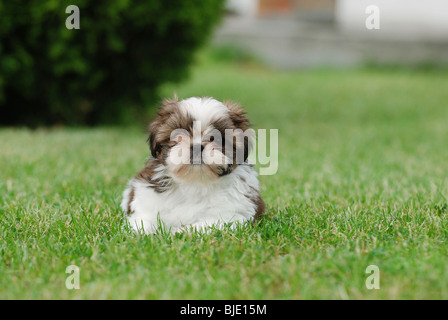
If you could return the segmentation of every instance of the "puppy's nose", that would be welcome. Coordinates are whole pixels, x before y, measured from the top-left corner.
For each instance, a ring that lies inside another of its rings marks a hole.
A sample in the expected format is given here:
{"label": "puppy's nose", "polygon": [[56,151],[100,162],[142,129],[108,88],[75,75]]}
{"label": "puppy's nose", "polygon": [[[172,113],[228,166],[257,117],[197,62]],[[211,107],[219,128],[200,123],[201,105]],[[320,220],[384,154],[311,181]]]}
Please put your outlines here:
{"label": "puppy's nose", "polygon": [[191,157],[192,164],[201,164],[202,154],[203,149],[204,151],[204,146],[201,144],[195,144],[191,146],[190,159]]}

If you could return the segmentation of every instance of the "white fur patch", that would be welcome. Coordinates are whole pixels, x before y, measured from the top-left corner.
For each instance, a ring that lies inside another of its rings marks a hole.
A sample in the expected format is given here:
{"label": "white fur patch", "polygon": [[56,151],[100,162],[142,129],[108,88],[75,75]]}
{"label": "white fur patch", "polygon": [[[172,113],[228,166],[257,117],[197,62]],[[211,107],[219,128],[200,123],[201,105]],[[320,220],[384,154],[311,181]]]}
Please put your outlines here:
{"label": "white fur patch", "polygon": [[192,97],[187,99],[186,99],[179,102],[178,105],[181,111],[190,114],[196,121],[200,121],[202,130],[203,130],[211,123],[215,120],[224,117],[228,115],[228,108],[224,104],[217,100],[212,98],[204,98]]}
{"label": "white fur patch", "polygon": [[256,172],[249,165],[240,165],[232,173],[217,180],[209,183],[177,184],[167,192],[158,193],[150,187],[148,182],[136,179],[132,179],[123,194],[123,200],[121,204],[123,211],[127,211],[131,189],[134,189],[134,197],[130,205],[132,213],[127,218],[134,230],[142,230],[147,234],[156,232],[161,223],[172,232],[178,232],[183,231],[187,228],[193,228],[199,230],[203,230],[211,226],[219,227],[231,222],[243,222],[252,220],[256,212],[256,205],[249,199],[256,196],[259,189],[259,185]]}

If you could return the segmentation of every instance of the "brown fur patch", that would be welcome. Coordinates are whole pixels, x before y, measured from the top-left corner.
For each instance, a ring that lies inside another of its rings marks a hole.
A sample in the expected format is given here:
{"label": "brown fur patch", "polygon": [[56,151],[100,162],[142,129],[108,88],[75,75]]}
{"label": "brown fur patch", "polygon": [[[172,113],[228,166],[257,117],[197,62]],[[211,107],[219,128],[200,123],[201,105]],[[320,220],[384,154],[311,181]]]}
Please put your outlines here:
{"label": "brown fur patch", "polygon": [[129,197],[127,209],[127,215],[130,215],[132,212],[131,208],[131,204],[133,201],[135,196],[135,192],[134,188],[131,188],[129,195]]}
{"label": "brown fur patch", "polygon": [[153,177],[155,173],[155,167],[161,163],[158,159],[150,158],[147,162],[145,166],[138,172],[135,178],[150,183],[150,188],[154,189],[157,193],[162,193],[168,190],[171,186],[172,182],[171,178],[167,177],[163,177],[155,179]]}
{"label": "brown fur patch", "polygon": [[[251,188],[255,193],[255,195],[251,197],[247,196],[247,198],[255,204],[256,208],[255,214],[254,217],[254,223],[255,223],[261,219],[264,214],[266,210],[266,206],[264,201],[261,197],[260,192],[252,187]],[[247,181],[243,178],[240,179],[244,182],[246,182]]]}
{"label": "brown fur patch", "polygon": [[[234,126],[229,128],[240,129],[243,133],[250,128],[250,123],[247,117],[246,113],[243,108],[239,103],[228,101],[224,101],[223,104],[228,108],[229,112],[229,117]],[[242,133],[235,133],[233,138],[234,158],[234,164],[237,162],[246,161],[251,147],[251,142],[247,136],[242,137]],[[236,151],[240,152],[244,152],[244,158],[236,160]],[[237,148],[237,141],[242,138],[243,145],[241,148]]]}
{"label": "brown fur patch", "polygon": [[165,99],[162,104],[155,120],[151,122],[148,128],[149,134],[149,139],[148,139],[152,156],[163,161],[169,148],[171,134],[175,130],[180,128],[192,131],[193,119],[190,115],[183,115],[179,110],[177,98],[176,95],[174,99]]}
{"label": "brown fur patch", "polygon": [[264,201],[261,197],[259,193],[258,193],[257,197],[253,199],[252,200],[256,206],[257,207],[254,218],[254,222],[260,220],[266,210],[266,206]]}
{"label": "brown fur patch", "polygon": [[250,123],[242,106],[238,103],[233,102],[229,101],[224,101],[223,103],[229,110],[229,116],[233,123],[235,127],[245,131],[250,128]]}

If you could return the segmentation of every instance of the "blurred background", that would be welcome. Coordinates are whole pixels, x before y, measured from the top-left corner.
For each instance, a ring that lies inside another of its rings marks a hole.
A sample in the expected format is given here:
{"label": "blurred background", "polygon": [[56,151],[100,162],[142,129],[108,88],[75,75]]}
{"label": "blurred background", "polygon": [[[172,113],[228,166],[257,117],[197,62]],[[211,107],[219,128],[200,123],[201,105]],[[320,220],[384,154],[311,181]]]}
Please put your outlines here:
{"label": "blurred background", "polygon": [[[0,126],[22,125],[29,126],[127,124],[146,119],[165,93],[160,89],[163,85],[188,81],[193,66],[200,64],[200,56],[236,58],[256,61],[278,72],[328,68],[345,70],[365,67],[444,68],[448,62],[448,2],[441,0],[413,1],[405,0],[249,0],[172,1],[168,2],[135,0],[93,1],[61,1],[45,0],[36,2],[0,0],[0,103],[1,113]],[[70,15],[65,8],[70,5],[78,5],[80,12],[80,29],[66,29],[66,21]],[[366,28],[366,21],[377,23],[378,29]],[[370,13],[365,10],[373,4],[379,11]]]}
{"label": "blurred background", "polygon": [[[426,63],[446,64],[448,60],[448,2],[441,0],[415,1],[401,0],[237,0],[228,0],[226,6],[230,13],[218,30],[214,39],[215,43],[234,44],[251,50],[272,66],[280,68],[303,68],[329,66],[334,67],[350,67],[373,63],[393,65],[414,65]],[[368,29],[365,24],[370,14],[365,11],[371,4],[378,8],[379,29]]]}

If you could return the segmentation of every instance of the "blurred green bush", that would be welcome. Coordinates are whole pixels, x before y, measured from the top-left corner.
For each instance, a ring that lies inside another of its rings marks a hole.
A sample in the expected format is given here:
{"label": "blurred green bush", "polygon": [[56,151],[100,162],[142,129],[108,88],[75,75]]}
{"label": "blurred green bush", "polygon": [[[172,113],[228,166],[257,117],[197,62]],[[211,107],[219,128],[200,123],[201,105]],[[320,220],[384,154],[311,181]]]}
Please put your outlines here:
{"label": "blurred green bush", "polygon": [[[103,1],[71,0],[67,1],[53,0],[28,1],[24,0],[0,0],[0,125],[50,125],[54,124],[87,125],[120,123],[142,114],[147,107],[157,99],[157,89],[162,83],[182,80],[186,75],[188,66],[192,61],[195,50],[205,41],[222,14],[224,5],[224,0],[132,0],[111,0]],[[66,19],[71,15],[65,11],[68,5],[77,5],[80,10],[80,29],[66,29]]]}

